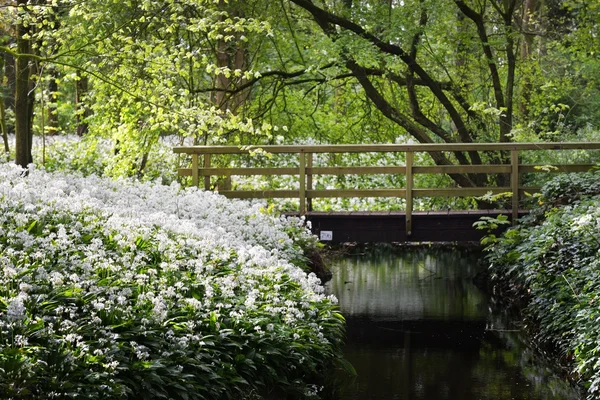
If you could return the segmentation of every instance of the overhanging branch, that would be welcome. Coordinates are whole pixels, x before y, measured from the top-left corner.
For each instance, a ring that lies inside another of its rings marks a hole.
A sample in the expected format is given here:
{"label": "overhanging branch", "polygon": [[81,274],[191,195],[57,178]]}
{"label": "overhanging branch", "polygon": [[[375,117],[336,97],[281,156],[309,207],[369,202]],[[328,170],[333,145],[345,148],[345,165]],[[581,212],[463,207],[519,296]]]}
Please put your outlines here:
{"label": "overhanging branch", "polygon": [[468,129],[460,114],[452,102],[438,84],[409,53],[399,46],[382,40],[359,25],[347,19],[336,15],[318,7],[309,0],[290,0],[295,4],[309,12],[326,34],[331,36],[335,35],[335,30],[330,28],[330,24],[336,25],[347,30],[368,41],[385,53],[399,57],[425,84],[446,110],[456,127],[458,133],[462,141],[466,143],[472,142],[472,138]]}

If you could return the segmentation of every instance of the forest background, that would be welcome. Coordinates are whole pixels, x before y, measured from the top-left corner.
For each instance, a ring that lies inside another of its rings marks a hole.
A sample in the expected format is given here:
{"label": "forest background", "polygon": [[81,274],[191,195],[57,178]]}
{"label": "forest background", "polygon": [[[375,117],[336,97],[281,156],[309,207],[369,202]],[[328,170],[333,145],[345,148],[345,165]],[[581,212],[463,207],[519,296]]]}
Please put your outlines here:
{"label": "forest background", "polygon": [[[33,161],[33,138],[75,133],[90,140],[82,157],[95,151],[93,138],[107,138],[112,147],[107,161],[96,171],[109,176],[147,175],[153,164],[162,160],[155,150],[163,138],[170,137],[173,143],[250,145],[285,143],[450,143],[532,141],[597,140],[598,134],[600,91],[600,4],[594,1],[572,0],[327,0],[228,1],[220,0],[108,0],[4,0],[0,6],[2,96],[0,119],[5,152],[23,167]],[[431,163],[464,165],[509,162],[503,153],[456,152],[431,154]],[[456,175],[451,183],[465,187],[502,184],[503,176]],[[36,163],[46,163],[44,153]],[[10,146],[13,131],[15,148]]]}

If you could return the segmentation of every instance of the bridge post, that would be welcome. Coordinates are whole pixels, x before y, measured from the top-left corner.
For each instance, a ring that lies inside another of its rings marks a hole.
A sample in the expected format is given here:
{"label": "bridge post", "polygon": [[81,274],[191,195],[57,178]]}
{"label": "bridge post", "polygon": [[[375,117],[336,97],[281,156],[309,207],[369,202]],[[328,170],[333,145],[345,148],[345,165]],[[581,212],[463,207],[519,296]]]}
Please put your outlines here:
{"label": "bridge post", "polygon": [[[206,168],[210,168],[211,164],[211,155],[209,154],[204,154],[203,167]],[[204,177],[204,187],[206,191],[210,191],[210,175],[209,177],[208,175]]]}
{"label": "bridge post", "polygon": [[519,157],[518,150],[511,150],[511,180],[512,202],[512,224],[516,225],[518,217],[519,201]]}
{"label": "bridge post", "polygon": [[[313,153],[306,153],[306,167],[309,169],[309,173],[307,173],[307,182],[306,186],[308,191],[312,191],[313,189],[313,176],[311,170],[313,166]],[[312,197],[308,196],[306,201],[307,203],[307,211],[310,212],[313,210],[312,203]]]}
{"label": "bridge post", "polygon": [[192,185],[196,187],[198,187],[199,183],[199,167],[199,162],[198,158],[199,158],[198,154],[192,154]]}
{"label": "bridge post", "polygon": [[408,150],[405,155],[406,163],[406,171],[405,175],[406,179],[406,192],[405,196],[406,200],[406,236],[409,237],[412,235],[412,222],[413,200],[413,172],[414,152]]}
{"label": "bridge post", "polygon": [[300,150],[299,155],[299,211],[300,215],[305,214],[306,208],[306,154],[304,150]]}

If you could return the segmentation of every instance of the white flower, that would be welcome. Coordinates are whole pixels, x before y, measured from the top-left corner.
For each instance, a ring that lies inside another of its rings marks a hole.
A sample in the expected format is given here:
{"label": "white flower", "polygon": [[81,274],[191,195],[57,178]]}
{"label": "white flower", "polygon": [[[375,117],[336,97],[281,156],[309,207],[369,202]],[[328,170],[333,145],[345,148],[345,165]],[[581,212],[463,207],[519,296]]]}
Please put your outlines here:
{"label": "white flower", "polygon": [[25,315],[26,309],[23,303],[23,299],[21,296],[17,296],[10,301],[8,305],[6,314],[9,321],[20,321],[24,319]]}
{"label": "white flower", "polygon": [[20,347],[24,347],[28,345],[28,338],[22,335],[16,335],[15,334],[14,341],[15,346]]}
{"label": "white flower", "polygon": [[32,286],[30,284],[22,282],[21,284],[20,282],[19,288],[21,292],[25,293],[29,292],[32,288]]}

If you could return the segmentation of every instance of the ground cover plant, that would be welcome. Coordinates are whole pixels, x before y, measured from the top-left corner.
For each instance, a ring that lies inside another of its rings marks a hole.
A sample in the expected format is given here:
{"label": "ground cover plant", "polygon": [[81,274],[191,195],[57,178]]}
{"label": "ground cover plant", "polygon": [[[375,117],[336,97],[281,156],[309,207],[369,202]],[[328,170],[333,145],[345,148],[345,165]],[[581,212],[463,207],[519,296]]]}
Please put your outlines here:
{"label": "ground cover plant", "polygon": [[305,262],[302,248],[313,241],[301,220],[281,218],[261,212],[261,203],[231,202],[221,196],[192,189],[123,180],[118,181],[31,169],[26,178],[20,168],[5,162],[0,167],[0,391],[3,398],[202,399],[239,398],[248,393],[264,393],[274,388],[302,398],[318,391],[319,376],[339,358],[344,319],[336,310],[335,299],[324,295],[319,280],[298,267]]}
{"label": "ground cover plant", "polygon": [[489,246],[492,277],[497,284],[504,286],[504,297],[508,294],[525,305],[523,311],[534,339],[539,346],[573,366],[573,376],[586,388],[588,399],[597,399],[600,395],[600,332],[597,325],[600,320],[600,224],[600,171],[583,174],[573,174],[559,177],[546,184],[538,201],[539,208],[529,216],[516,228],[509,229],[499,241]]}

